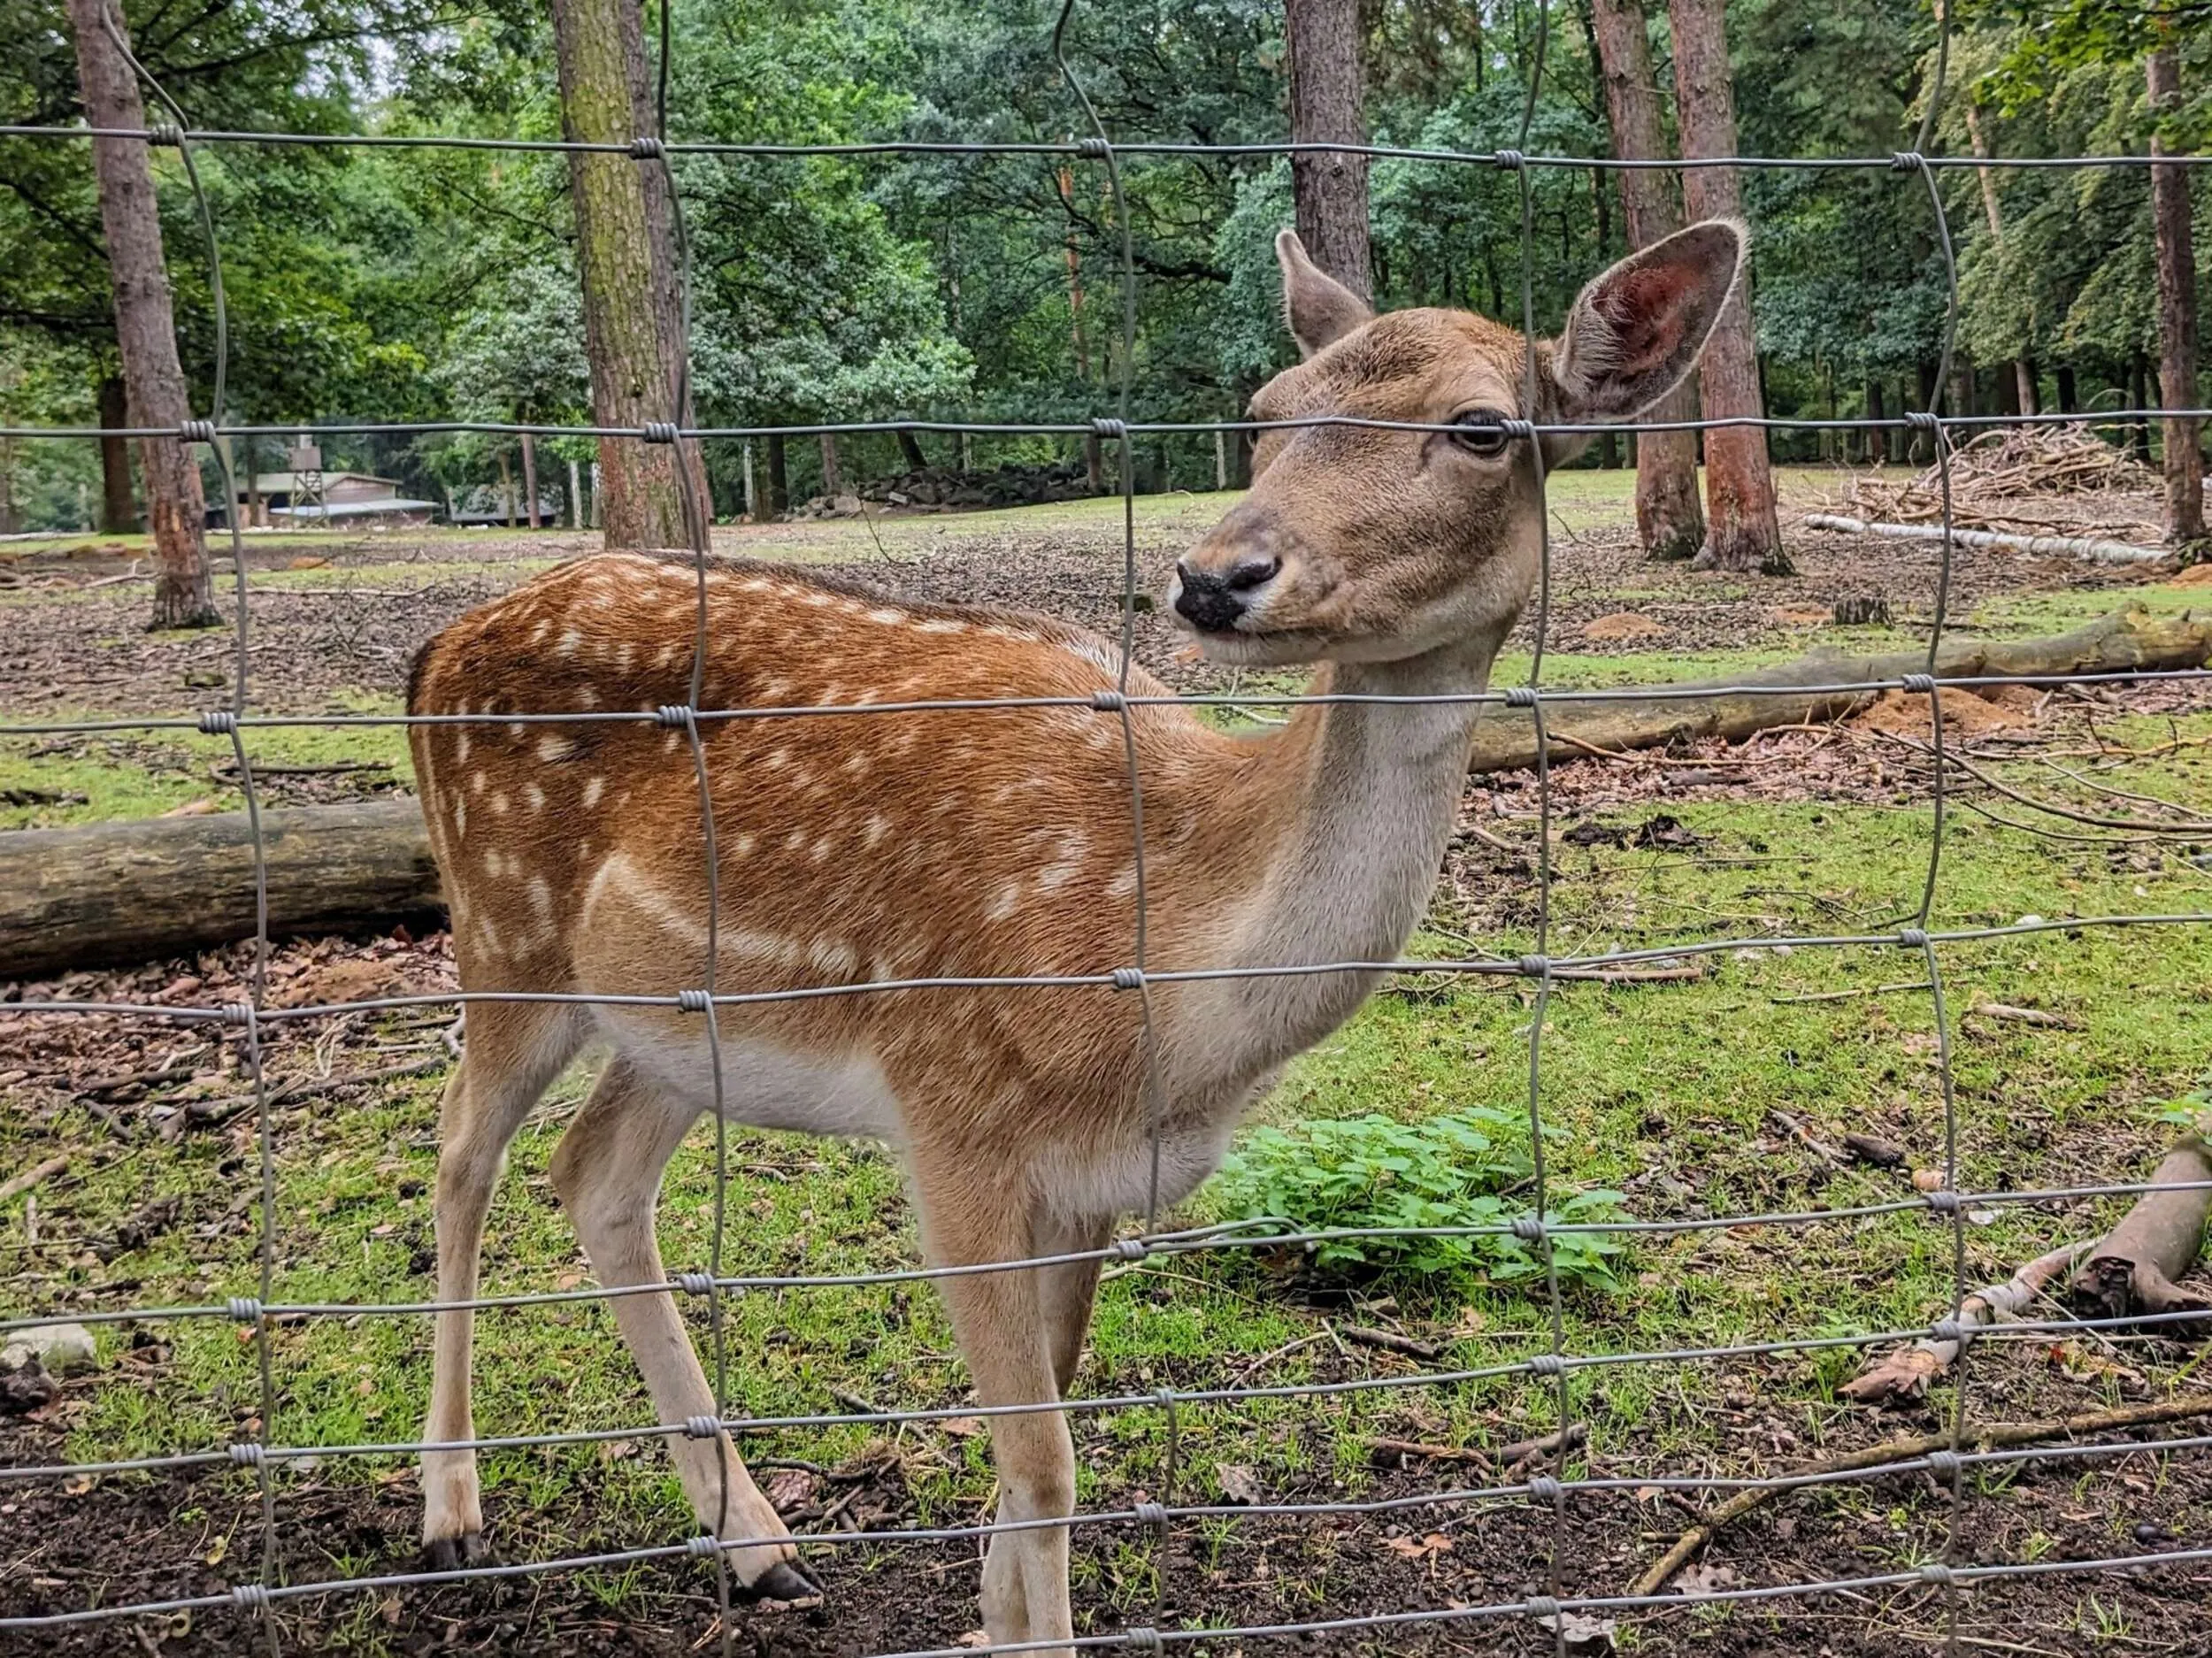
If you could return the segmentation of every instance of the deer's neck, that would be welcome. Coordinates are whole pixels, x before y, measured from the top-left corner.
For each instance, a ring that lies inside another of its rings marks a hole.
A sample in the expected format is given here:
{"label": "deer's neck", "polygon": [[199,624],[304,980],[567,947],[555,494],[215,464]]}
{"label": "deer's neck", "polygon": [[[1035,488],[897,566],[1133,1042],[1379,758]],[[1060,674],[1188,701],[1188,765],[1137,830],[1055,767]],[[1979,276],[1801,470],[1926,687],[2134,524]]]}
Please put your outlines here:
{"label": "deer's neck", "polygon": [[[1337,961],[1379,961],[1395,958],[1425,913],[1463,791],[1479,705],[1470,702],[1391,703],[1355,702],[1306,704],[1273,743],[1251,780],[1279,833],[1267,875],[1237,927],[1235,955],[1243,964],[1310,964]],[[1341,1023],[1373,987],[1375,975],[1332,974],[1225,981],[1233,1007],[1224,1009],[1249,1042],[1256,1071],[1279,1064]],[[1495,643],[1483,641],[1395,663],[1343,664],[1322,671],[1312,688],[1317,692],[1401,696],[1465,695],[1485,688]]]}

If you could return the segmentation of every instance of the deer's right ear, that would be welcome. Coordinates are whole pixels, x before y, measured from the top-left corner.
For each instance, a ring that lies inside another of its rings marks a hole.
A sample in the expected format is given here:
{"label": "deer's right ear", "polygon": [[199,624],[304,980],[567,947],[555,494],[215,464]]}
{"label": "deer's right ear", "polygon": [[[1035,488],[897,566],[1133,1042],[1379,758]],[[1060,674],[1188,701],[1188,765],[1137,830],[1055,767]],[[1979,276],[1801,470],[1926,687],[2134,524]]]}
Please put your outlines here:
{"label": "deer's right ear", "polygon": [[1363,300],[1322,271],[1311,261],[1294,230],[1285,229],[1277,235],[1276,249],[1282,274],[1285,313],[1289,328],[1303,357],[1309,357],[1373,319],[1374,311]]}
{"label": "deer's right ear", "polygon": [[1588,283],[1571,306],[1564,332],[1551,351],[1551,370],[1562,415],[1571,422],[1632,417],[1655,404],[1686,376],[1696,362],[1738,280],[1747,240],[1743,226],[1730,220],[1710,220],[1691,226],[1624,259]]}

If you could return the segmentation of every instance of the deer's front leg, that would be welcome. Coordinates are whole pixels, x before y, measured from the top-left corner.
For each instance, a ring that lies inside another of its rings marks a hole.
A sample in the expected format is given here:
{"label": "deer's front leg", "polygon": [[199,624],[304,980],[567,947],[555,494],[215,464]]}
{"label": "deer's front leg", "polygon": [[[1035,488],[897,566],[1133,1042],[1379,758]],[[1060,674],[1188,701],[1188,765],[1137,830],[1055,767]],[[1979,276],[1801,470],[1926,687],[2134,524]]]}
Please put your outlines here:
{"label": "deer's front leg", "polygon": [[[1045,1297],[1056,1269],[1031,1269],[941,1279],[941,1286],[981,1406],[990,1407],[1056,1402],[1054,1330]],[[1068,1531],[1061,1526],[994,1533],[983,1572],[981,1600],[986,1633],[992,1643],[1069,1639],[1072,1633],[1068,1589]],[[917,1171],[932,1257],[941,1265],[1024,1259],[1034,1237],[1025,1194],[975,1187],[972,1177],[936,1177],[925,1167]],[[1075,1462],[1071,1432],[1062,1412],[1044,1410],[992,1416],[989,1426],[1001,1497],[997,1517],[1002,1522],[1057,1518],[1073,1511]],[[1063,1648],[1041,1649],[1037,1658],[1067,1658]]]}
{"label": "deer's front leg", "polygon": [[[698,1114],[649,1089],[619,1055],[609,1065],[557,1150],[549,1172],[601,1284],[607,1288],[666,1281],[654,1228],[657,1201],[664,1166]],[[715,1400],[680,1315],[666,1293],[618,1297],[612,1304],[618,1326],[638,1364],[664,1424],[716,1415]],[[702,1526],[721,1539],[781,1539],[788,1535],[781,1519],[752,1479],[726,1432],[706,1439],[673,1437],[668,1444],[681,1482]],[[819,1592],[794,1565],[794,1550],[787,1541],[762,1541],[726,1552],[734,1578],[756,1596],[781,1600],[810,1600]]]}

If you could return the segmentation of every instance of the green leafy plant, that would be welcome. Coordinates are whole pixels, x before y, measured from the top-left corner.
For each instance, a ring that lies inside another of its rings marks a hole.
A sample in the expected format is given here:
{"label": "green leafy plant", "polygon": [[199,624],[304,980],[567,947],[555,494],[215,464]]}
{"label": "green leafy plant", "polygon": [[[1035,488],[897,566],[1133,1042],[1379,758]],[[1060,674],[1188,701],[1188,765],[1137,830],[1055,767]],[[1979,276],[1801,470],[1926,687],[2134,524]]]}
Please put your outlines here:
{"label": "green leafy plant", "polygon": [[[1531,1209],[1503,1196],[1532,1174],[1526,1125],[1515,1112],[1478,1106],[1408,1125],[1379,1114],[1308,1123],[1291,1130],[1260,1127],[1225,1161],[1213,1189],[1227,1213],[1234,1217],[1278,1217],[1302,1232],[1366,1228],[1500,1227],[1499,1232],[1457,1236],[1333,1238],[1310,1247],[1317,1265],[1429,1275],[1474,1272],[1501,1283],[1541,1276],[1544,1268],[1541,1247],[1502,1230]],[[1624,1247],[1616,1237],[1599,1233],[1554,1234],[1551,1247],[1562,1281],[1612,1289]],[[1619,1218],[1624,1199],[1614,1191],[1589,1189],[1555,1205],[1546,1218],[1555,1224]]]}

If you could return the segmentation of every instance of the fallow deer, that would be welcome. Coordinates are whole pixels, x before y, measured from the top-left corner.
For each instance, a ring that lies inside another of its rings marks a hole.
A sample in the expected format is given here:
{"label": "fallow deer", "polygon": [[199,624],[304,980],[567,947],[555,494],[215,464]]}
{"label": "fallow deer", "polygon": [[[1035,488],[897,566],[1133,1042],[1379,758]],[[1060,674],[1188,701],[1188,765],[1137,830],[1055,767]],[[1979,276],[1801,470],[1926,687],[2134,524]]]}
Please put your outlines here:
{"label": "fallow deer", "polygon": [[[1172,611],[1216,662],[1320,664],[1316,691],[1452,699],[1479,692],[1537,573],[1543,507],[1532,440],[1500,419],[1559,425],[1633,417],[1692,369],[1743,259],[1740,226],[1697,225],[1614,265],[1580,292],[1559,339],[1536,344],[1532,407],[1524,336],[1477,315],[1431,308],[1379,315],[1312,265],[1293,233],[1278,239],[1287,321],[1303,357],[1253,398],[1256,421],[1338,415],[1451,428],[1279,426],[1256,439],[1251,490],[1176,566]],[[725,1111],[736,1123],[888,1140],[906,1161],[929,1260],[966,1265],[1096,1248],[1151,1194],[1150,1101],[1158,1101],[1158,1200],[1178,1201],[1213,1171],[1243,1109],[1289,1060],[1350,1016],[1376,975],[1349,972],[1163,982],[1150,989],[1156,1077],[1148,1078],[1139,996],[1093,986],[867,991],[717,1008]],[[719,862],[717,986],[738,994],[929,977],[1105,975],[1133,962],[1138,880],[1121,714],[1105,705],[701,720]],[[701,810],[687,732],[648,723],[484,724],[481,716],[682,705],[693,659],[696,578],[688,560],[606,554],[557,567],[448,626],[417,661],[410,710],[476,718],[411,731],[464,989],[661,996],[704,983],[708,942]],[[1423,916],[1462,791],[1477,704],[1437,700],[1306,704],[1276,733],[1225,735],[1177,705],[1129,710],[1141,777],[1151,970],[1388,961]],[[553,1157],[550,1178],[603,1287],[664,1284],[654,1215],[664,1163],[715,1097],[705,1017],[671,1006],[488,1002],[470,1005],[465,1055],[444,1097],[435,1201],[440,1301],[473,1298],[487,1207],[505,1148],[545,1086],[587,1043],[611,1055]],[[897,602],[810,572],[718,560],[708,566],[703,707],[824,706],[1021,696],[1087,700],[1117,685],[1116,650],[1082,630],[1025,613]],[[1091,1262],[943,1278],[940,1285],[983,1406],[1055,1401],[1075,1376],[1097,1275]],[[728,1441],[703,1435],[668,1441],[689,1503],[711,1536],[761,1540],[726,1552],[736,1581],[775,1599],[810,1594],[784,1528]],[[980,1583],[984,1626],[995,1643],[1070,1638],[1067,1529],[1044,1525],[995,1534]],[[1050,1409],[991,1418],[1003,1521],[1071,1514],[1076,1470],[1065,1417]],[[713,1415],[716,1405],[671,1293],[612,1301],[664,1424]],[[426,1449],[424,1539],[439,1562],[476,1557],[482,1523],[473,1453]],[[471,1439],[469,1311],[439,1313],[426,1446]],[[1579,446],[1555,434],[1540,439],[1554,464]],[[1133,694],[1164,688],[1132,670]]]}

